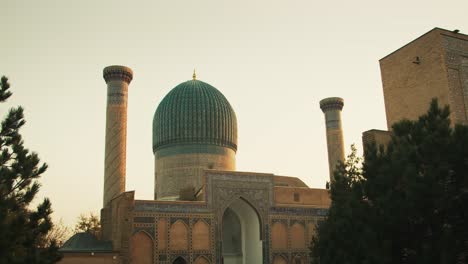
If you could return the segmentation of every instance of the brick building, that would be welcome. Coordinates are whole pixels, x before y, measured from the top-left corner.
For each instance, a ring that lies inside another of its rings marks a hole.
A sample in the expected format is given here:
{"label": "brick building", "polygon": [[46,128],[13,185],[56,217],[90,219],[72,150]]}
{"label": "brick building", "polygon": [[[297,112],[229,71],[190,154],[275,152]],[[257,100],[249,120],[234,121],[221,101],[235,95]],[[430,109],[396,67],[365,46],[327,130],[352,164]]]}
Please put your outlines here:
{"label": "brick building", "polygon": [[[98,240],[90,234],[76,234],[61,249],[65,256],[61,263],[194,263],[198,264],[219,263],[296,263],[304,264],[308,262],[308,249],[316,224],[325,217],[330,201],[327,190],[310,188],[298,178],[261,173],[236,171],[237,131],[237,121],[235,113],[228,101],[220,91],[207,83],[197,80],[195,74],[191,80],[181,83],[170,91],[160,103],[155,113],[153,123],[153,149],[155,164],[155,186],[154,200],[134,200],[134,191],[125,191],[126,120],[128,87],[133,77],[132,69],[122,66],[111,66],[104,69],[104,77],[108,88],[103,207],[101,211],[102,237]],[[331,159],[343,159],[343,153],[340,110],[344,106],[341,98],[332,98],[321,103],[327,120],[327,136],[331,135]]]}
{"label": "brick building", "polygon": [[468,35],[462,34],[457,30],[451,31],[439,28],[435,28],[381,59],[380,63],[388,131],[376,130],[370,130],[363,133],[363,143],[374,141],[384,145],[389,139],[393,124],[403,119],[413,120],[427,112],[431,100],[436,97],[440,105],[446,105],[450,106],[452,123],[468,124]]}
{"label": "brick building", "polygon": [[[65,254],[61,264],[82,263],[153,263],[176,264],[185,263],[208,264],[221,263],[230,264],[245,263],[303,264],[309,262],[308,249],[316,224],[326,216],[330,202],[327,189],[310,189],[299,178],[260,173],[236,171],[237,123],[235,112],[221,92],[207,83],[197,80],[195,74],[191,80],[181,83],[169,92],[157,108],[153,122],[153,150],[155,162],[155,200],[135,200],[133,191],[125,191],[126,126],[128,87],[133,77],[131,69],[121,66],[111,66],[103,69],[108,91],[107,106],[103,208],[101,212],[102,236],[99,240],[88,234],[76,234],[60,250]],[[468,115],[468,35],[436,28],[380,60],[388,128],[394,123],[404,118],[413,119],[426,112],[431,99],[437,97],[441,104],[448,104],[452,111],[452,121],[466,124]],[[321,101],[320,106],[325,115],[330,176],[337,160],[343,160],[344,156],[341,122],[342,98],[332,97]],[[384,144],[389,140],[390,131],[370,130],[363,133],[364,144],[373,141]]]}

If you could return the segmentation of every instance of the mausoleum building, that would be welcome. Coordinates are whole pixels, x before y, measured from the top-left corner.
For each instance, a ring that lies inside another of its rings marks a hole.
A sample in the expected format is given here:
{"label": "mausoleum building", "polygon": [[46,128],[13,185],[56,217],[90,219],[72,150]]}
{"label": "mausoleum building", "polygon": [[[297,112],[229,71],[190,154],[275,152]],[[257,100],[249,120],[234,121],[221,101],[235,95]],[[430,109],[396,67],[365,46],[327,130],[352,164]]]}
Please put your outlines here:
{"label": "mausoleum building", "polygon": [[[134,74],[130,68],[122,66],[109,66],[104,69],[103,76],[107,85],[105,160],[103,207],[101,211],[102,233],[100,239],[88,234],[76,234],[60,250],[65,254],[61,264],[83,263],[194,264],[309,264],[308,249],[317,224],[326,217],[330,201],[328,190],[310,188],[298,178],[274,175],[269,173],[241,172],[236,170],[236,154],[238,147],[236,114],[228,100],[217,88],[196,78],[195,73],[192,79],[175,86],[162,100],[155,112],[153,122],[154,200],[139,200],[134,198],[135,191],[125,191],[126,167],[127,95]],[[388,126],[388,131],[370,130],[363,133],[363,142],[385,144],[389,140],[392,124],[404,118],[413,119],[426,111],[432,98],[437,97],[440,103],[450,105],[455,123],[467,124],[468,117],[468,35],[436,28],[380,60]],[[333,182],[333,170],[338,162],[344,160],[344,144],[341,117],[344,101],[338,97],[329,97],[318,103],[325,116],[330,181]]]}

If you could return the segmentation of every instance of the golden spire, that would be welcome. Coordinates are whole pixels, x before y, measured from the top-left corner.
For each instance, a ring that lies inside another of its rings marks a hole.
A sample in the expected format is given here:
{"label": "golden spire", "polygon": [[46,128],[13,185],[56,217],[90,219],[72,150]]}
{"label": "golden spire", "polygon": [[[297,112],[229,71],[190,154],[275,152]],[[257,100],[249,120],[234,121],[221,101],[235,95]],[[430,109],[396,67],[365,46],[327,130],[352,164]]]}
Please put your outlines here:
{"label": "golden spire", "polygon": [[193,80],[196,80],[196,72],[194,68],[193,75],[192,76]]}

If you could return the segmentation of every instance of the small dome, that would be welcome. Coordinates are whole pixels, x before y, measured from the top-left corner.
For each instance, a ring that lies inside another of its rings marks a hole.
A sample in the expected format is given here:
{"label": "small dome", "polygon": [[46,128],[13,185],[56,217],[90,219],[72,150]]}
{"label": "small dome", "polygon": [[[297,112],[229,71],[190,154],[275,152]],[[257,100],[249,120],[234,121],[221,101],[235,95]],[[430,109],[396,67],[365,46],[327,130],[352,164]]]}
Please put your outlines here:
{"label": "small dome", "polygon": [[97,239],[93,234],[86,232],[81,232],[83,233],[78,233],[74,235],[65,242],[59,251],[62,252],[112,252],[112,241],[102,241]]}
{"label": "small dome", "polygon": [[222,93],[212,86],[204,82],[195,79],[184,82],[178,85],[169,92],[160,103],[155,113],[153,121],[153,152],[163,148],[176,145],[193,144],[211,144],[230,148],[237,151],[237,122],[235,113],[231,106]]}

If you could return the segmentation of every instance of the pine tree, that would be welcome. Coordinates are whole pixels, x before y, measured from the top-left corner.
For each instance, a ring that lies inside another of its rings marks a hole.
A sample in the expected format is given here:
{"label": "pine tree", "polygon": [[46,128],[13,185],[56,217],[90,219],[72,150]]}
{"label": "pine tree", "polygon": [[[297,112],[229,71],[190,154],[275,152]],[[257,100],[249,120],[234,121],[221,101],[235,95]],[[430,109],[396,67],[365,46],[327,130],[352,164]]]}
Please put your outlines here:
{"label": "pine tree", "polygon": [[468,127],[462,125],[450,126],[450,112],[448,106],[442,109],[438,107],[437,101],[433,100],[427,113],[414,122],[406,120],[393,125],[393,137],[386,151],[378,152],[375,147],[366,153],[364,168],[366,183],[366,191],[369,200],[373,201],[374,206],[373,210],[379,212],[379,219],[382,226],[380,236],[390,243],[389,255],[394,263],[456,263],[461,259],[467,260],[466,252],[468,244],[468,213]]}
{"label": "pine tree", "polygon": [[394,125],[392,138],[387,147],[372,145],[367,145],[362,170],[351,170],[344,166],[336,172],[337,181],[331,185],[332,204],[329,211],[328,219],[318,227],[318,235],[313,241],[311,254],[315,263],[437,263],[468,263],[468,127],[461,125],[450,126],[448,106],[442,109],[438,107],[437,101],[433,100],[427,113],[415,121],[404,120]]}
{"label": "pine tree", "polygon": [[[31,209],[31,203],[41,187],[37,180],[46,171],[47,167],[46,163],[41,164],[37,154],[25,148],[19,130],[25,123],[22,106],[10,110],[1,124],[0,133],[0,247],[0,263],[54,263],[60,259],[57,247],[53,241],[48,248],[40,248],[40,244],[52,227],[50,216],[52,212],[50,200],[45,199],[35,209]],[[10,87],[7,77],[2,77],[0,85],[0,102],[4,102],[11,96]]]}
{"label": "pine tree", "polygon": [[334,173],[334,177],[335,181],[330,185],[330,194],[332,202],[328,214],[327,219],[318,225],[317,232],[312,241],[311,254],[312,263],[360,263],[385,263],[381,257],[378,246],[377,236],[374,230],[368,228],[374,218],[369,215],[365,217],[357,217],[360,215],[364,215],[369,212],[370,205],[364,196],[363,175],[361,166],[362,158],[357,156],[355,145],[351,145],[351,153],[347,158],[346,162],[338,165]]}

